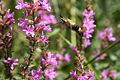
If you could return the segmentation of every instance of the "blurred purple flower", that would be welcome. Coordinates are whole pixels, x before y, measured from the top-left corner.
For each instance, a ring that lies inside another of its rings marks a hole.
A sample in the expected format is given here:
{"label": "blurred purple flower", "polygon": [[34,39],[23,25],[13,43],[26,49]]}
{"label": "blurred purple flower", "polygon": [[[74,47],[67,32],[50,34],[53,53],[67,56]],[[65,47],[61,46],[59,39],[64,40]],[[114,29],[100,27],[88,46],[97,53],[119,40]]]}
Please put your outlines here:
{"label": "blurred purple flower", "polygon": [[78,76],[77,80],[88,80],[88,77],[86,76],[79,75],[81,76]]}
{"label": "blurred purple flower", "polygon": [[[108,55],[106,53],[102,54],[99,58],[98,56],[97,60],[102,60]],[[100,52],[100,50],[96,50],[93,52],[94,56],[97,56]]]}
{"label": "blurred purple flower", "polygon": [[117,27],[120,28],[120,24],[118,24]]}
{"label": "blurred purple flower", "polygon": [[68,62],[70,62],[70,54],[68,53],[66,53],[64,57],[64,60]]}
{"label": "blurred purple flower", "polygon": [[102,39],[100,40],[109,41],[115,41],[116,39],[117,38],[113,37],[113,29],[111,28],[106,28],[102,31],[98,32],[98,38]]}
{"label": "blurred purple flower", "polygon": [[18,59],[13,59],[8,57],[6,61],[5,59],[3,62],[9,64],[11,69],[13,70],[15,65],[18,65],[17,61],[18,63]]}
{"label": "blurred purple flower", "polygon": [[104,69],[102,72],[102,80],[107,80],[108,77],[113,77],[113,78],[117,76],[118,75],[114,72],[112,72],[108,69]]}
{"label": "blurred purple flower", "polygon": [[74,51],[78,48],[75,46],[70,46],[70,49]]}
{"label": "blurred purple flower", "polygon": [[102,71],[102,80],[107,80],[108,73],[109,73],[108,69],[106,69]]}
{"label": "blurred purple flower", "polygon": [[118,75],[114,72],[112,72],[108,75],[111,77],[116,77]]}
{"label": "blurred purple flower", "polygon": [[50,15],[52,14],[48,15],[44,14],[45,15],[41,15],[41,20],[38,24],[39,27],[44,26],[50,24],[56,24],[57,22],[54,15]]}
{"label": "blurred purple flower", "polygon": [[76,79],[77,78],[76,75],[76,71],[72,71],[71,73],[70,71],[70,75],[74,78]]}
{"label": "blurred purple flower", "polygon": [[50,32],[51,32],[51,28],[48,24],[47,26],[44,26],[43,30]]}
{"label": "blurred purple flower", "polygon": [[45,71],[45,75],[47,79],[54,79],[57,75],[58,77],[58,73],[54,71],[54,68],[50,68],[52,69],[46,69]]}
{"label": "blurred purple flower", "polygon": [[84,39],[84,44],[85,48],[89,46],[90,44],[91,46],[91,43],[89,39]]}
{"label": "blurred purple flower", "polygon": [[94,72],[90,70],[88,70],[88,71],[84,73],[88,76],[94,76]]}
{"label": "blurred purple flower", "polygon": [[86,71],[81,74],[77,77],[76,71],[74,71],[70,72],[70,75],[76,80],[94,80],[95,79],[94,76],[94,72],[93,72],[89,70],[87,71]]}
{"label": "blurred purple flower", "polygon": [[60,54],[59,53],[55,54],[56,59],[58,60],[62,60],[63,58],[64,57]]}
{"label": "blurred purple flower", "polygon": [[31,74],[32,72],[32,79],[40,79],[41,76],[43,72],[40,68],[39,66],[37,69],[38,70],[32,70]]}

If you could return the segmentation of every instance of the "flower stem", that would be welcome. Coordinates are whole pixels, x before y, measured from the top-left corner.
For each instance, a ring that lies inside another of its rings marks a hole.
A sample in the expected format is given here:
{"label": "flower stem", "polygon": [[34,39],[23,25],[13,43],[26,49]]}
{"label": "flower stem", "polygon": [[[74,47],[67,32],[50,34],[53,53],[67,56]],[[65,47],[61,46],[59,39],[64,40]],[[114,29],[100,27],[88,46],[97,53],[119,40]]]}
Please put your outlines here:
{"label": "flower stem", "polygon": [[86,63],[85,66],[86,66],[91,63],[93,62],[99,57],[107,51],[119,43],[120,43],[120,40],[119,40],[115,42],[110,45],[110,46],[106,48],[102,51],[95,57]]}

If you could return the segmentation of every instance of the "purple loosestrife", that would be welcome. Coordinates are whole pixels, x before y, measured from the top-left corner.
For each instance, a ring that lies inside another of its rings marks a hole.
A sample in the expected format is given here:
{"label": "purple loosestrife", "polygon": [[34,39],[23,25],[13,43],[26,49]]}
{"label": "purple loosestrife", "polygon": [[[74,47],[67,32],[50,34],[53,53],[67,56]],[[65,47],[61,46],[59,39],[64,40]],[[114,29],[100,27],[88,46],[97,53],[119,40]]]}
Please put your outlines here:
{"label": "purple loosestrife", "polygon": [[31,75],[32,73],[32,80],[38,79],[42,79],[41,78],[43,72],[40,68],[39,66],[37,69],[38,70],[32,70]]}
{"label": "purple loosestrife", "polygon": [[[109,46],[108,42],[112,41],[116,41],[116,39],[117,38],[113,37],[113,29],[111,28],[106,28],[102,31],[99,31],[98,34],[97,38],[101,39],[103,41],[101,45],[101,49],[107,48]],[[100,60],[104,59],[107,55],[106,53],[105,53],[96,59]],[[96,50],[93,52],[94,56],[95,56],[99,55],[100,51],[101,50]]]}
{"label": "purple loosestrife", "polygon": [[[30,47],[29,45],[30,51],[30,55],[28,59],[28,63],[26,69],[25,67],[24,74],[25,72],[29,66],[31,62],[31,60],[30,60],[33,56],[33,54],[36,49],[36,48],[41,47],[42,49],[44,48],[48,45],[45,43],[49,43],[49,39],[48,41],[49,36],[45,34],[47,33],[45,32],[51,32],[52,30],[51,26],[49,25],[52,24],[56,24],[57,22],[54,15],[51,14],[52,10],[50,5],[49,0],[33,0],[33,2],[26,2],[24,0],[18,1],[17,0],[17,4],[15,8],[19,10],[23,9],[23,16],[22,18],[18,18],[19,21],[18,26],[19,26],[21,31],[22,31],[26,34],[26,38],[27,38],[30,44],[29,43]],[[57,63],[56,58],[52,57],[54,56],[50,54],[47,54],[45,57],[45,62],[43,58],[41,63],[46,64],[47,62],[47,66],[45,65],[46,68],[49,65],[57,66]],[[44,44],[44,47],[43,46]]]}
{"label": "purple loosestrife", "polygon": [[7,60],[5,60],[2,62],[9,64],[11,69],[12,70],[13,70],[15,65],[18,65],[17,61],[18,63],[18,59],[13,59],[9,57],[8,56]]}
{"label": "purple loosestrife", "polygon": [[93,36],[91,35],[94,31],[94,27],[96,27],[96,25],[94,23],[94,18],[95,12],[91,9],[87,10],[89,9],[85,9],[83,13],[81,14],[84,16],[83,25],[82,26],[84,27],[84,31],[83,36],[85,37],[84,42],[83,42],[85,47],[89,46],[91,43],[89,39],[90,38]]}
{"label": "purple loosestrife", "polygon": [[43,65],[46,67],[49,65],[53,66],[51,67],[56,67],[58,63],[57,62],[56,57],[54,56],[55,55],[49,52],[44,56],[44,60],[43,58],[41,59],[40,59]]}
{"label": "purple loosestrife", "polygon": [[[13,30],[12,26],[14,22],[15,24],[14,16],[14,12],[11,13],[9,8],[7,11],[5,8],[4,10],[1,3],[0,5],[0,53],[4,55],[5,56],[3,56],[5,60],[4,61],[5,65],[4,63],[5,71],[4,69],[5,78],[8,79],[6,78],[12,79],[13,75],[12,77],[11,69],[12,71],[14,69],[14,65],[16,65],[16,64],[13,60],[13,63],[10,57],[12,57],[12,51],[13,53],[12,49],[13,35]],[[9,64],[6,64],[7,63]]]}
{"label": "purple loosestrife", "polygon": [[[46,31],[51,32],[51,28],[49,24],[56,24],[56,20],[54,15],[50,14],[51,10],[52,11],[50,6],[50,2],[49,4],[48,0],[35,0],[34,3],[30,3],[24,2],[23,0],[21,1],[17,1],[17,4],[16,9],[28,9],[24,12],[22,13],[24,13],[24,17],[22,18],[17,19],[21,22],[18,23],[18,26],[20,26],[20,28],[24,33],[25,31],[26,35],[30,35],[30,36],[34,37],[38,34],[35,34],[35,32],[40,32],[44,33],[44,31]],[[35,18],[33,19],[34,18],[30,19],[27,18],[31,16]],[[35,13],[36,11],[36,15]]]}
{"label": "purple loosestrife", "polygon": [[64,57],[64,59],[66,62],[70,62],[70,54],[68,53],[66,53]]}
{"label": "purple loosestrife", "polygon": [[76,80],[94,80],[95,78],[94,77],[94,73],[91,71],[90,70],[82,72],[79,76],[77,76],[76,71],[74,71],[70,72],[70,75]]}
{"label": "purple loosestrife", "polygon": [[99,38],[104,41],[115,41],[116,39],[117,38],[113,37],[113,29],[111,28],[106,28],[102,31],[99,31],[98,34],[98,38]]}
{"label": "purple loosestrife", "polygon": [[[103,60],[107,55],[105,52],[104,54],[97,58],[97,60]],[[100,52],[100,50],[96,50],[93,52],[94,56],[97,56]]]}
{"label": "purple loosestrife", "polygon": [[117,76],[118,75],[114,72],[112,72],[108,69],[104,69],[102,72],[102,80],[107,80],[108,77],[113,77],[113,78]]}
{"label": "purple loosestrife", "polygon": [[117,27],[120,28],[120,24],[118,24]]}
{"label": "purple loosestrife", "polygon": [[93,72],[90,70],[86,69],[86,67],[84,65],[85,58],[84,55],[80,55],[80,57],[78,57],[81,51],[77,48],[79,47],[73,46],[69,47],[71,48],[71,50],[75,52],[77,56],[75,56],[75,60],[76,64],[75,62],[76,66],[76,70],[75,70],[71,72],[70,71],[70,75],[75,79],[73,80],[94,80],[95,79],[94,76],[94,72]]}
{"label": "purple loosestrife", "polygon": [[45,72],[46,80],[53,79],[57,76],[59,75],[57,74],[59,73],[55,72],[54,68],[50,68],[52,69],[46,69]]}
{"label": "purple loosestrife", "polygon": [[[2,11],[0,11],[0,50],[6,49],[10,52],[11,52],[12,43],[12,39],[13,33],[12,24],[15,23],[14,17],[14,13],[10,13],[10,9],[6,10],[4,10],[2,14]],[[9,54],[10,54],[11,53],[9,53]]]}
{"label": "purple loosestrife", "polygon": [[39,66],[37,70],[32,70],[31,72],[32,76],[31,79],[34,80],[39,79],[37,80],[44,79],[48,80],[52,79],[52,80],[56,77],[58,76],[58,72],[57,74],[56,69],[59,64],[63,64],[65,61],[66,59],[66,62],[70,61],[69,57],[70,59],[70,57],[68,53],[64,55],[68,58],[67,59],[63,56],[57,53],[58,54],[54,54],[50,52],[46,52],[48,53],[44,54],[44,56],[41,56],[40,61],[40,68]]}

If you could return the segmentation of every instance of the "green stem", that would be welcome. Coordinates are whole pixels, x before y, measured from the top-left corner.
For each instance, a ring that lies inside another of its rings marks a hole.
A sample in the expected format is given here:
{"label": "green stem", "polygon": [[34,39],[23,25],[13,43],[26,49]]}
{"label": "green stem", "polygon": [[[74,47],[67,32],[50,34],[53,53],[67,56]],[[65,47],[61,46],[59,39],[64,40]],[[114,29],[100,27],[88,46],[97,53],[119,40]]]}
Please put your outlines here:
{"label": "green stem", "polygon": [[70,77],[70,75],[69,75],[63,80],[68,80]]}
{"label": "green stem", "polygon": [[[70,10],[71,18],[72,21],[76,22],[76,17],[75,19],[76,15],[76,9],[75,8],[76,4],[76,0],[71,0],[71,4],[72,6]],[[77,42],[76,44],[76,32],[75,32],[71,30],[71,42],[73,46],[76,46]]]}
{"label": "green stem", "polygon": [[107,51],[119,43],[120,43],[120,40],[117,41],[113,43],[107,48],[106,48],[102,51],[95,57],[91,60],[84,65],[86,66],[91,63],[93,62],[99,57]]}
{"label": "green stem", "polygon": [[72,43],[63,36],[60,34],[59,35],[65,42],[71,46],[72,46]]}

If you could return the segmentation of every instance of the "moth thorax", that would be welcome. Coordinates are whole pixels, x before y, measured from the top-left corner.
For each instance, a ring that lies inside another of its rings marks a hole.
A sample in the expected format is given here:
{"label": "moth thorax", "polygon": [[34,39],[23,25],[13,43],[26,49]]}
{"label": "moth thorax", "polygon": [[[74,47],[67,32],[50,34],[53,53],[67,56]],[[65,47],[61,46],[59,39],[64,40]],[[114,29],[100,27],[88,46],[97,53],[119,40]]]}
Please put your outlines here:
{"label": "moth thorax", "polygon": [[79,26],[77,25],[72,25],[72,30],[78,31],[79,30]]}

